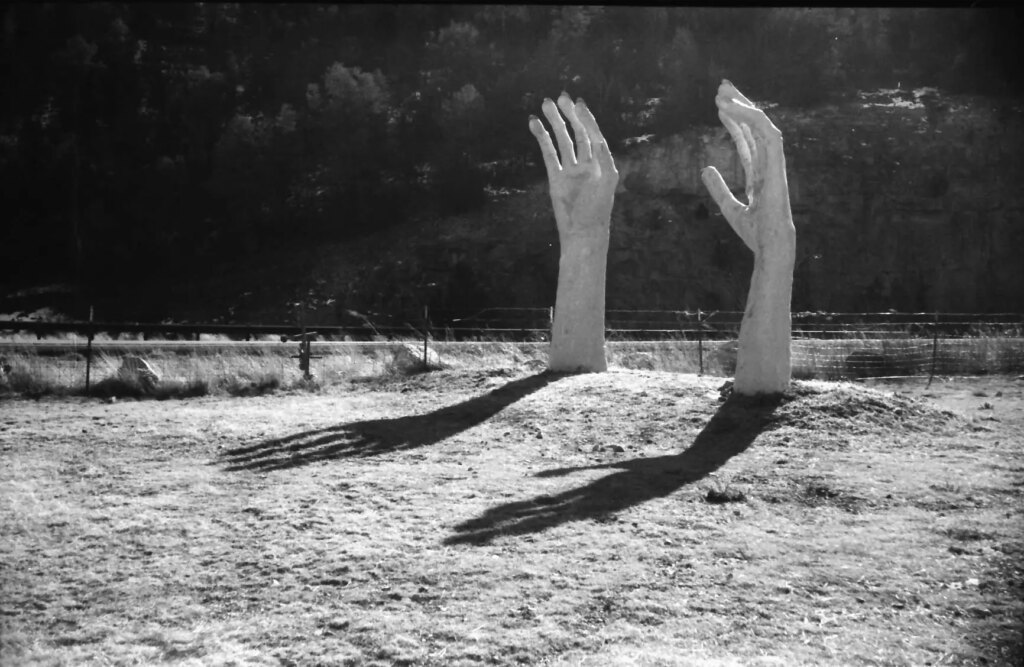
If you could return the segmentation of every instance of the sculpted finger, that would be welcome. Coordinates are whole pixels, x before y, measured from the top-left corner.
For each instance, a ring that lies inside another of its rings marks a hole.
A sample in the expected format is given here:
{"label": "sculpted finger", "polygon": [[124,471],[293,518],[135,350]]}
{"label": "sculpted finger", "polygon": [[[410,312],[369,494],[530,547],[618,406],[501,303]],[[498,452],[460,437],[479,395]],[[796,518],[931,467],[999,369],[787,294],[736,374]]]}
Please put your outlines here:
{"label": "sculpted finger", "polygon": [[592,159],[593,156],[591,142],[591,138],[586,128],[579,117],[577,107],[572,101],[568,94],[563,91],[558,100],[558,105],[572,126],[575,139],[578,161],[586,161]]}
{"label": "sculpted finger", "polygon": [[720,173],[715,167],[709,166],[702,170],[701,176],[705,186],[723,214],[731,223],[746,210],[746,206],[737,200],[728,187]]}
{"label": "sculpted finger", "polygon": [[760,190],[759,186],[764,173],[764,154],[763,145],[760,146],[749,125],[741,122],[740,127],[751,154],[751,168],[746,171],[746,181],[745,188],[748,205],[753,205],[755,196]]}
{"label": "sculpted finger", "polygon": [[561,158],[561,163],[565,166],[575,165],[577,162],[572,142],[565,123],[554,101],[547,97],[542,104],[542,110],[545,116],[548,120],[552,128]]}
{"label": "sculpted finger", "polygon": [[754,189],[758,191],[769,181],[769,187],[775,187],[773,183],[784,169],[785,158],[781,132],[771,121],[763,111],[738,99],[726,99],[720,95],[716,100],[720,117],[726,118],[738,125],[747,127],[746,139],[750,142],[752,157],[752,174],[748,174],[748,183],[756,182]]}
{"label": "sculpted finger", "polygon": [[548,133],[539,118],[531,115],[529,123],[530,130],[537,140],[540,147],[549,180],[552,180],[557,173],[561,171],[561,166],[559,162],[556,150]]}
{"label": "sculpted finger", "polygon": [[781,132],[771,121],[763,111],[750,104],[744,103],[734,99],[729,99],[720,96],[716,98],[716,103],[722,113],[728,116],[735,122],[748,124],[754,129],[761,132],[767,139],[776,136],[781,138]]}
{"label": "sculpted finger", "polygon": [[726,114],[720,110],[719,117],[731,136],[737,149],[746,180],[748,184],[753,182],[752,148],[751,144],[748,144],[747,138],[739,124],[733,120]]}
{"label": "sculpted finger", "polygon": [[746,215],[747,207],[737,200],[732,194],[718,170],[712,165],[702,170],[701,176],[705,186],[728,222],[733,229],[747,245],[753,249],[753,235],[749,225],[749,221]]}
{"label": "sculpted finger", "polygon": [[729,99],[734,99],[747,106],[754,107],[755,105],[747,98],[727,79],[723,79],[723,80],[719,87],[717,95]]}
{"label": "sculpted finger", "polygon": [[609,171],[617,175],[617,170],[607,141],[600,130],[595,117],[581,98],[576,105],[577,114],[587,131],[590,141],[592,152],[597,159],[603,171]]}

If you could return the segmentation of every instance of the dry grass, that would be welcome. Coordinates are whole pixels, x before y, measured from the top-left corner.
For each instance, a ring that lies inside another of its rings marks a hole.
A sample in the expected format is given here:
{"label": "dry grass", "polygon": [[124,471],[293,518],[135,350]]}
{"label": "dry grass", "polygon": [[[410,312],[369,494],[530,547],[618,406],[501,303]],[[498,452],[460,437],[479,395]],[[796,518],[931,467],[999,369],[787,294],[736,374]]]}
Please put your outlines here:
{"label": "dry grass", "polygon": [[923,383],[893,386],[905,393],[805,382],[779,402],[721,401],[720,380],[645,370],[574,376],[533,374],[521,367],[381,376],[308,394],[283,388],[271,396],[110,403],[73,397],[4,401],[1,419],[0,662],[5,664],[468,665],[1014,665],[1021,659],[1024,449],[1021,382],[1003,379],[936,384],[921,398]]}
{"label": "dry grass", "polygon": [[[255,395],[283,389],[315,389],[346,384],[351,380],[404,374],[425,370],[402,361],[400,351],[408,346],[419,356],[421,341],[352,343],[320,342],[313,344],[312,381],[307,381],[297,364],[297,345],[268,341],[249,343],[209,340],[202,342],[98,341],[90,373],[92,393],[100,396],[174,398],[202,395]],[[950,375],[1021,372],[1024,368],[1024,338],[975,338],[941,340],[933,365],[932,342],[924,339],[850,339],[819,340],[797,339],[793,341],[793,373],[795,378],[836,380],[860,377]],[[84,340],[71,338],[42,348],[29,341],[8,341],[1,354],[12,372],[0,376],[0,396],[85,395],[86,357]],[[610,341],[605,349],[610,368],[653,370],[729,377],[735,372],[737,341]],[[461,370],[498,368],[542,370],[546,365],[547,343],[498,342],[455,343],[436,341],[430,343],[431,356],[438,355],[441,367]],[[114,380],[123,354],[143,354],[161,376],[161,383],[153,391]]]}

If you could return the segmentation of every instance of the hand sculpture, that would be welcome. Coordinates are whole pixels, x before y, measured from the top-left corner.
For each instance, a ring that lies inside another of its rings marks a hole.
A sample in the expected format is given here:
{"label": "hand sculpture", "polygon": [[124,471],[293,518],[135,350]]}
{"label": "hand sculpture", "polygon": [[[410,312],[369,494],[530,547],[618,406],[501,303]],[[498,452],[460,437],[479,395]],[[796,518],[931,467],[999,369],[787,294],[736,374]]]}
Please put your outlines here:
{"label": "hand sculpture", "polygon": [[[565,92],[556,103],[546,98],[541,109],[552,127],[558,146],[558,152],[540,120],[532,115],[528,124],[540,146],[547,173],[560,242],[560,259],[549,367],[553,371],[605,371],[607,367],[604,350],[605,284],[611,213],[618,176],[608,144],[601,133],[594,117],[581,99],[574,103]],[[575,150],[559,108],[572,125],[576,143]]]}
{"label": "hand sculpture", "polygon": [[790,355],[792,282],[795,257],[795,229],[792,218],[781,133],[761,110],[757,108],[728,81],[722,81],[716,97],[719,116],[736,145],[746,178],[746,206],[731,194],[718,170],[709,166],[702,171],[702,180],[733,230],[754,253],[754,268],[740,332],[734,392],[747,395],[781,393],[788,387],[791,378]]}

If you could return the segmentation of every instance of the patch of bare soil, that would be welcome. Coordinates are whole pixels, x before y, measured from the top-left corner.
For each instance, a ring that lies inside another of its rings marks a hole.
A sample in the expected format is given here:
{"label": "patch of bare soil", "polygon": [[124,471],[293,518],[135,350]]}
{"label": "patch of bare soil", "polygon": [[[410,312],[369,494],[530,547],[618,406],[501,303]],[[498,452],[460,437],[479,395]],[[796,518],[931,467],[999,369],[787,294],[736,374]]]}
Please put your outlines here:
{"label": "patch of bare soil", "polygon": [[173,401],[18,400],[0,402],[0,660],[1,664],[493,665],[1018,665],[1024,624],[1024,436],[1023,383],[1012,378],[866,386],[803,381],[781,398],[754,400],[731,395],[723,379],[647,371],[622,371],[576,376],[499,371],[445,371],[359,382],[333,392]]}

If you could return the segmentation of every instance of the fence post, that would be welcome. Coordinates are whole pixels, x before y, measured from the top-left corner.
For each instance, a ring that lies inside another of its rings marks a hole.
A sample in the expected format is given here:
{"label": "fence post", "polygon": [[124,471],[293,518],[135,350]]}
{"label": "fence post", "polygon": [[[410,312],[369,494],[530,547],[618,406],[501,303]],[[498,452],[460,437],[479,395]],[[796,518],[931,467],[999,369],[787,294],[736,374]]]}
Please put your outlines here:
{"label": "fence post", "polygon": [[91,371],[92,343],[94,335],[92,324],[94,317],[94,307],[90,304],[89,313],[89,325],[87,329],[86,372],[85,387],[86,395],[90,394],[91,380]]}
{"label": "fence post", "polygon": [[305,380],[309,382],[312,378],[310,370],[310,360],[311,354],[309,337],[307,333],[305,318],[305,313],[306,305],[304,301],[300,307],[299,316],[301,331],[299,358],[299,362],[300,370],[303,371]]}
{"label": "fence post", "polygon": [[938,311],[936,311],[934,315],[933,328],[933,342],[931,366],[928,383],[927,383],[926,388],[930,388],[934,376],[937,359],[938,325]]}
{"label": "fence post", "polygon": [[703,323],[700,308],[697,311],[697,323],[698,347],[699,369],[699,375],[702,376],[704,371],[703,358]]}
{"label": "fence post", "polygon": [[428,305],[424,305],[423,311],[424,325],[423,354],[423,368],[428,369],[428,349],[429,327],[429,316]]}
{"label": "fence post", "polygon": [[704,372],[703,357],[703,332],[698,329],[698,347],[699,369],[699,376],[702,376]]}

